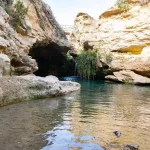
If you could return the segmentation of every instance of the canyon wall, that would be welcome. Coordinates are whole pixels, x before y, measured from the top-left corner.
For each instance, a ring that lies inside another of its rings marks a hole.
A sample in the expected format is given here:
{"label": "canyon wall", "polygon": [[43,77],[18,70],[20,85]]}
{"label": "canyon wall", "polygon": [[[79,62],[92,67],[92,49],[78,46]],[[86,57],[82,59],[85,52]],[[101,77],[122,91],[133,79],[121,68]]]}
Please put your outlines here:
{"label": "canyon wall", "polygon": [[[40,0],[27,0],[19,1],[19,5],[19,9],[23,9],[16,15],[21,15],[26,8],[28,9],[26,16],[20,20],[14,20],[16,16],[13,16],[17,0],[0,0],[0,106],[4,106],[10,104],[23,101],[36,99],[47,98],[63,95],[80,89],[80,85],[78,83],[72,82],[59,81],[57,77],[53,76],[48,76],[57,72],[62,64],[62,61],[68,51],[71,47],[63,30],[57,22],[49,6]],[[22,21],[14,27],[13,21]],[[45,78],[32,75],[36,72],[37,75],[44,76]],[[20,2],[23,2],[23,7],[22,5]]]}
{"label": "canyon wall", "polygon": [[[5,1],[7,0],[1,0],[0,5],[1,3],[0,10],[0,60],[5,64],[5,60],[1,58],[4,55],[10,59],[9,64],[10,62],[10,69],[6,72],[10,75],[20,75],[29,74],[34,72],[39,69],[37,63],[35,59],[39,60],[39,56],[45,57],[45,59],[52,54],[58,56],[63,55],[67,53],[68,49],[70,49],[70,45],[66,37],[65,33],[57,22],[49,6],[40,0],[24,0],[23,3],[28,10],[26,17],[22,21],[22,25],[15,27],[12,26],[11,21],[12,18],[11,13],[6,13],[8,9],[13,6],[16,2],[16,0],[12,2],[11,0]],[[1,76],[6,74],[5,70],[1,65],[0,68]],[[8,2],[11,3],[12,4],[8,4]],[[58,60],[59,62],[59,57]]]}
{"label": "canyon wall", "polygon": [[74,47],[74,51],[70,52],[75,55],[80,54],[84,50],[88,51],[97,50],[100,55],[98,59],[97,64],[99,68],[103,68],[104,64],[107,68],[105,78],[121,82],[126,82],[140,84],[150,83],[150,25],[149,27],[150,21],[150,5],[149,1],[129,0],[128,1],[124,1],[119,5],[117,4],[99,16],[99,20],[96,20],[87,14],[85,13],[79,13],[76,18],[74,24],[75,22],[75,28],[72,34],[70,35],[71,41]]}

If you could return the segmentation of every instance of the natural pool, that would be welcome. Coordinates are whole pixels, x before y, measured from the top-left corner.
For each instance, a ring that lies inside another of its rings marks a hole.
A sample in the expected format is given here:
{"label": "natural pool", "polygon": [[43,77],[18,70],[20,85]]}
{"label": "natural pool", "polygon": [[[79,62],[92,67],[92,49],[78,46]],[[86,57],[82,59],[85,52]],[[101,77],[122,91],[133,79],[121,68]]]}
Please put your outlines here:
{"label": "natural pool", "polygon": [[[89,81],[74,78],[83,85],[81,92],[77,92],[61,97],[43,100],[32,101],[20,103],[0,108],[0,150],[36,150],[40,149],[45,150],[101,150],[105,149],[110,150],[120,150],[125,144],[137,144],[140,146],[140,150],[149,150],[150,148],[150,92],[149,94],[150,87],[146,86],[133,86],[135,85],[109,83],[102,81]],[[121,136],[119,139],[112,133],[117,130],[122,132]],[[64,78],[67,80],[73,80],[73,78]]]}

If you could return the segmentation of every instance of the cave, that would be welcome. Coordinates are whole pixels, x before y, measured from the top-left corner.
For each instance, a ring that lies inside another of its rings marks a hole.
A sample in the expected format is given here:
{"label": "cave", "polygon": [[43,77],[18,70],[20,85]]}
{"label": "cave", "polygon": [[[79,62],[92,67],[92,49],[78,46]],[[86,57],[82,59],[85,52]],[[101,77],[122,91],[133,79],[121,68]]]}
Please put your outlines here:
{"label": "cave", "polygon": [[44,77],[50,75],[60,76],[61,69],[63,64],[63,62],[65,58],[64,53],[65,55],[66,49],[64,48],[60,48],[57,44],[53,43],[50,44],[46,46],[34,45],[32,49],[30,50],[29,54],[32,58],[36,60],[38,65],[38,69],[34,74],[38,76]]}
{"label": "cave", "polygon": [[94,46],[89,45],[89,42],[87,41],[86,40],[83,44],[83,46],[84,50],[89,52],[92,51]]}

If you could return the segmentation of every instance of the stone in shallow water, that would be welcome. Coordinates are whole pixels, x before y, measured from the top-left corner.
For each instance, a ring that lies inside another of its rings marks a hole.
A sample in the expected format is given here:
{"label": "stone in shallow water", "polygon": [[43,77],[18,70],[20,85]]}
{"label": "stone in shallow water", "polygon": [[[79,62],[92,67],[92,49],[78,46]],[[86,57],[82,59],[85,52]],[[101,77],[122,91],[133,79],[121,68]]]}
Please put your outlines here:
{"label": "stone in shallow water", "polygon": [[65,99],[69,100],[73,100],[75,98],[73,97],[68,97]]}
{"label": "stone in shallow water", "polygon": [[114,131],[113,133],[118,137],[122,136],[121,135],[121,132],[119,131]]}
{"label": "stone in shallow water", "polygon": [[136,144],[128,144],[121,150],[138,150],[139,148],[140,147]]}

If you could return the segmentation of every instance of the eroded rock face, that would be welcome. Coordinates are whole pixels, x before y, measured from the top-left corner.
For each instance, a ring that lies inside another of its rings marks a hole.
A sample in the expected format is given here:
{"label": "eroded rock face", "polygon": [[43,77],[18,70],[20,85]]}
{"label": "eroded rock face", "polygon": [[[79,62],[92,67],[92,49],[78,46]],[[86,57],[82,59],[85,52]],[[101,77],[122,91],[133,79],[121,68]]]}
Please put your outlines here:
{"label": "eroded rock face", "polygon": [[9,76],[11,71],[10,60],[7,55],[1,54],[0,55],[0,77],[5,76]]}
{"label": "eroded rock face", "polygon": [[[109,67],[107,75],[113,75],[113,72],[117,72],[129,70],[138,75],[150,78],[150,49],[149,47],[150,43],[150,13],[148,10],[150,9],[150,5],[149,1],[135,0],[129,0],[128,3],[129,3],[128,10],[125,11],[120,8],[115,6],[110,9],[102,14],[99,18],[99,20],[95,20],[87,14],[81,13],[76,17],[75,22],[75,29],[71,35],[71,41],[75,49],[72,53],[75,54],[79,54],[83,49],[88,51],[89,50],[98,50],[101,55],[97,65],[101,68],[103,67],[103,63]],[[88,47],[86,49],[84,46],[85,43],[88,43]],[[114,80],[116,80],[116,76],[113,76]]]}
{"label": "eroded rock face", "polygon": [[118,72],[113,72],[114,75],[110,75],[106,76],[106,80],[107,79],[115,81],[127,83],[142,84],[150,84],[150,78],[144,77],[133,72],[134,71],[127,70],[123,70]]}
{"label": "eroded rock face", "polygon": [[[9,57],[11,64],[12,69],[11,70],[11,74],[17,75],[21,75],[28,74],[35,72],[38,68],[36,61],[31,57],[27,55],[29,54],[29,53],[32,48],[40,47],[39,51],[42,51],[42,48],[47,46],[51,44],[51,43],[55,43],[60,54],[65,54],[70,47],[69,43],[64,32],[59,25],[55,19],[51,10],[50,7],[40,0],[24,0],[23,2],[26,8],[27,6],[28,8],[28,13],[24,20],[22,21],[23,25],[16,28],[15,28],[11,25],[10,20],[11,16],[8,15],[4,9],[4,8],[0,7],[0,53],[5,54]],[[2,0],[2,2],[7,2],[4,0]],[[14,0],[15,4],[16,0]]]}
{"label": "eroded rock face", "polygon": [[0,106],[2,106],[18,102],[36,99],[46,98],[63,95],[71,92],[80,90],[80,84],[74,82],[66,81],[59,81],[57,77],[53,76],[44,77],[46,78],[29,75],[25,76],[21,76],[7,77],[0,78]]}
{"label": "eroded rock face", "polygon": [[109,67],[114,73],[114,71],[127,70],[131,70],[138,74],[146,77],[150,77],[150,55],[141,53],[141,55],[137,55],[125,54],[115,54],[117,53],[111,55],[112,59],[111,62],[108,62]]}
{"label": "eroded rock face", "polygon": [[[70,45],[68,41],[64,32],[56,21],[50,8],[50,7],[40,0],[24,0],[23,2],[25,7],[28,7],[28,13],[25,18],[22,22],[22,25],[16,27],[12,26],[11,19],[12,16],[7,14],[4,8],[8,7],[8,3],[12,8],[12,2],[16,3],[16,0],[0,0],[0,2],[3,6],[2,8],[0,5],[0,106],[2,106],[17,102],[35,99],[51,97],[58,96],[71,92],[76,91],[80,89],[80,84],[72,82],[67,82],[59,81],[57,77],[52,76],[48,76],[44,78],[26,74],[31,74],[38,70],[38,66],[41,70],[45,67],[47,72],[46,72],[45,76],[52,73],[51,68],[46,68],[50,63],[51,67],[55,67],[54,69],[60,66],[61,60],[70,48]],[[28,75],[26,76],[15,76],[17,75]],[[41,64],[37,65],[37,62]]]}
{"label": "eroded rock face", "polygon": [[97,21],[93,19],[93,18],[89,16],[84,14],[80,15],[77,15],[76,19],[75,20],[75,30],[72,34],[72,42],[76,44],[78,48],[83,48],[83,43],[88,40],[89,44],[94,45],[94,49],[99,48],[106,50],[120,52],[131,52],[135,54],[140,54],[143,48],[147,46],[149,46],[149,40],[150,36],[149,25],[150,20],[149,18],[150,14],[149,12],[150,4],[149,4],[142,6],[139,4],[132,4],[131,2],[129,11],[124,12],[118,8],[112,8],[106,12],[101,15],[99,20]]}

